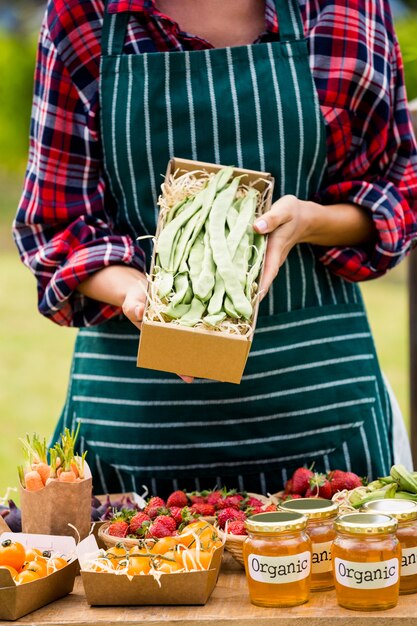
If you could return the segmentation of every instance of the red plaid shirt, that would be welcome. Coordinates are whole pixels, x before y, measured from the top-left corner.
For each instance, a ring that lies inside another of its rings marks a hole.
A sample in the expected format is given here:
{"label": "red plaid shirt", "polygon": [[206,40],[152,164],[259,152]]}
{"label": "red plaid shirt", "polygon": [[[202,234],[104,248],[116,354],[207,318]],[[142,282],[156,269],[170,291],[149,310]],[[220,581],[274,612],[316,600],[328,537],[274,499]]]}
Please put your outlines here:
{"label": "red plaid shirt", "polygon": [[[103,174],[102,147],[100,138],[98,87],[103,0],[50,0],[40,35],[36,70],[28,165],[24,189],[14,225],[14,236],[23,261],[38,277],[39,311],[59,324],[81,326],[100,323],[119,312],[117,308],[86,298],[77,291],[77,286],[93,273],[110,264],[121,263],[144,269],[143,253],[131,234],[116,232],[106,214],[108,195]],[[352,202],[367,208],[372,215],[379,236],[374,246],[322,249],[321,259],[331,270],[352,281],[366,280],[383,274],[405,256],[417,234],[417,153],[407,109],[401,57],[393,26],[388,0],[299,0],[310,53],[310,64],[327,128],[328,168],[326,178],[316,200],[323,203]],[[195,50],[210,47],[206,41],[181,31],[177,24],[157,10],[153,0],[109,0],[110,12],[133,11],[124,48],[127,54],[155,51]],[[266,30],[257,41],[277,40],[278,26],[273,0],[266,0]]]}

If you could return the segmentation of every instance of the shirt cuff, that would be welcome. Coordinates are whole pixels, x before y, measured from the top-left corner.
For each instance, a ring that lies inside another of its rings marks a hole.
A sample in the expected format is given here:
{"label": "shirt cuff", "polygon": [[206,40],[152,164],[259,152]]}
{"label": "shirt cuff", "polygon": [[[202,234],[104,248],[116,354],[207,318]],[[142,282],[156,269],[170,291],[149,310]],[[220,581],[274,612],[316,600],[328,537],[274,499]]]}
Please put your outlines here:
{"label": "shirt cuff", "polygon": [[417,232],[416,207],[412,208],[393,183],[379,179],[373,182],[365,181],[351,181],[332,185],[318,192],[315,199],[323,204],[334,204],[342,202],[347,202],[355,204],[367,209],[372,217],[376,232],[376,238],[374,242],[353,247],[339,247],[325,248],[319,247],[320,261],[333,272],[352,282],[356,282],[375,278],[382,275],[397,265],[417,243]]}
{"label": "shirt cuff", "polygon": [[67,326],[82,327],[100,324],[121,313],[121,308],[100,302],[86,296],[77,291],[77,287],[94,273],[110,265],[122,264],[134,267],[140,271],[145,272],[145,260],[143,252],[129,236],[109,236],[83,245],[71,252],[66,261],[54,274],[43,293],[38,306],[41,313],[59,325]]}

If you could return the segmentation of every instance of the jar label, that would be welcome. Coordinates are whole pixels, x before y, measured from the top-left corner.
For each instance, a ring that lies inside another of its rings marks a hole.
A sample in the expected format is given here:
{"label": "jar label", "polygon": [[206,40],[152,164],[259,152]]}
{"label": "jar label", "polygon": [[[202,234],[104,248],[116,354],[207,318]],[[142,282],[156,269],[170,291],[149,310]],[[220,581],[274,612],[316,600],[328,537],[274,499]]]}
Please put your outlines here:
{"label": "jar label", "polygon": [[250,554],[248,558],[248,569],[250,577],[254,580],[260,582],[276,584],[285,584],[299,581],[309,576],[311,568],[311,554],[308,550],[302,553],[289,556],[276,557],[274,556],[269,557],[257,554]]}
{"label": "jar label", "polygon": [[314,543],[312,545],[312,574],[319,574],[329,572],[332,570],[332,564],[331,547],[334,541],[328,541],[330,542]]}
{"label": "jar label", "polygon": [[354,562],[336,558],[335,561],[335,572],[338,583],[346,587],[357,589],[375,589],[389,587],[397,583],[399,576],[399,560],[395,558],[378,562]]}
{"label": "jar label", "polygon": [[401,576],[408,576],[417,574],[417,546],[409,548],[403,548],[402,553]]}

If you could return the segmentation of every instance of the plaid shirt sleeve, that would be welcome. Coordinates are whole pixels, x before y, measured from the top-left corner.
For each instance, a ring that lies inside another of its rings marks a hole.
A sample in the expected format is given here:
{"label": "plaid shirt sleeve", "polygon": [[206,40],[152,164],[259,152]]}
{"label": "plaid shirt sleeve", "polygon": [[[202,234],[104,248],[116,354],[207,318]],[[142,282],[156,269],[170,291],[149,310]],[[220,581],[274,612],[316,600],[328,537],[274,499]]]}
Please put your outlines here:
{"label": "plaid shirt sleeve", "polygon": [[[328,167],[326,181],[315,199],[324,204],[346,202],[360,205],[371,214],[376,232],[375,244],[353,247],[321,249],[320,260],[334,272],[353,282],[371,279],[382,275],[401,261],[417,241],[417,149],[407,105],[401,54],[392,23],[388,2],[376,2],[372,13],[370,6],[362,17],[369,21],[357,32],[366,32],[368,37],[366,53],[345,31],[341,33],[346,66],[351,63],[356,70],[348,77],[356,79],[353,84],[344,86],[342,70],[335,80],[340,90],[336,97],[338,106],[321,106],[327,123]],[[354,29],[355,14],[352,10],[344,28]],[[371,58],[370,64],[361,68],[360,58]],[[326,99],[332,92],[330,79],[327,83]],[[385,10],[378,14],[375,7],[384,5]],[[340,46],[341,40],[333,36],[333,42]]]}
{"label": "plaid shirt sleeve", "polygon": [[[39,311],[59,325],[88,326],[102,322],[120,312],[118,308],[87,298],[77,291],[78,285],[95,272],[110,264],[128,264],[143,271],[144,263],[142,252],[130,237],[115,230],[110,213],[111,200],[107,195],[102,169],[102,156],[98,128],[98,109],[99,39],[83,53],[91,55],[83,60],[83,72],[77,65],[79,58],[72,54],[72,65],[63,61],[51,34],[46,15],[41,31],[35,73],[35,87],[30,134],[30,150],[24,188],[14,226],[14,236],[23,261],[37,277]],[[81,77],[74,82],[74,76]]]}

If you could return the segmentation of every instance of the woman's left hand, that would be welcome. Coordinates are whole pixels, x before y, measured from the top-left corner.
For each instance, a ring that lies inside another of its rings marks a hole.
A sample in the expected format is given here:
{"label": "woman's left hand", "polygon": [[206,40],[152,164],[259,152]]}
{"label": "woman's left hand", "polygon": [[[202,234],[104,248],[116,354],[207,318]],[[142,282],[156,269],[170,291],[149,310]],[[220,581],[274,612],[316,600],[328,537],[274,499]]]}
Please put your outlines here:
{"label": "woman's left hand", "polygon": [[263,278],[260,287],[261,299],[266,295],[272,283],[275,278],[293,246],[305,240],[306,232],[306,227],[304,215],[302,208],[302,201],[295,196],[291,195],[285,195],[273,204],[270,210],[264,214],[254,223],[254,230],[261,234],[269,234],[267,248],[265,257]]}

